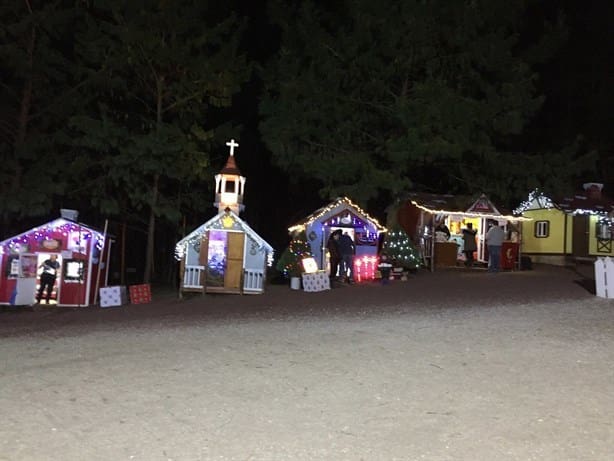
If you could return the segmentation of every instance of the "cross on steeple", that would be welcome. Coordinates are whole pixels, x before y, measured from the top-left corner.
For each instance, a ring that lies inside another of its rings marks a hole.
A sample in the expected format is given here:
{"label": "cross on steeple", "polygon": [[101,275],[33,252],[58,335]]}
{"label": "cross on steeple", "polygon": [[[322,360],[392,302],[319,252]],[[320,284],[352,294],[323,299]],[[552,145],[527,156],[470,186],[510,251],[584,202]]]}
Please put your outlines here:
{"label": "cross on steeple", "polygon": [[236,140],[232,139],[231,140],[231,141],[226,143],[226,145],[230,147],[230,156],[234,156],[234,148],[239,146],[239,144],[234,141]]}

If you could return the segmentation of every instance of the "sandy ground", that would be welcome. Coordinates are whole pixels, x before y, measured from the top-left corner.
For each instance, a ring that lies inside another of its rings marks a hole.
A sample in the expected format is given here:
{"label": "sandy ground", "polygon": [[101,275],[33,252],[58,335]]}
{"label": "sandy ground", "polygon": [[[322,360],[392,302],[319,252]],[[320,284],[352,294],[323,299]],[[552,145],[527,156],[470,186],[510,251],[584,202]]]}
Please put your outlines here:
{"label": "sandy ground", "polygon": [[0,460],[498,460],[614,460],[614,301],[597,298],[589,290],[595,288],[589,274],[554,267],[493,275],[480,271],[457,270],[416,274],[406,282],[345,286],[323,293],[295,292],[284,286],[271,286],[260,296],[206,295],[181,301],[162,293],[151,304],[108,309],[18,311],[0,313],[2,360],[0,368]]}

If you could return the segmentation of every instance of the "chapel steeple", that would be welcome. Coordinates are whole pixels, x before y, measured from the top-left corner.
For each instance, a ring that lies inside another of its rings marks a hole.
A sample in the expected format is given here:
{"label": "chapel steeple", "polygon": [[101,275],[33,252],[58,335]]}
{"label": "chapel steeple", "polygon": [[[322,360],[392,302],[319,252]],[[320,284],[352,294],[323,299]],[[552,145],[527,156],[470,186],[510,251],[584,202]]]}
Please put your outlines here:
{"label": "chapel steeple", "polygon": [[219,174],[215,175],[216,186],[215,205],[218,209],[218,214],[224,213],[227,208],[228,208],[238,215],[244,210],[243,200],[243,196],[246,178],[242,176],[236,164],[234,156],[234,149],[240,145],[232,139],[225,144],[230,147],[230,153],[225,166]]}

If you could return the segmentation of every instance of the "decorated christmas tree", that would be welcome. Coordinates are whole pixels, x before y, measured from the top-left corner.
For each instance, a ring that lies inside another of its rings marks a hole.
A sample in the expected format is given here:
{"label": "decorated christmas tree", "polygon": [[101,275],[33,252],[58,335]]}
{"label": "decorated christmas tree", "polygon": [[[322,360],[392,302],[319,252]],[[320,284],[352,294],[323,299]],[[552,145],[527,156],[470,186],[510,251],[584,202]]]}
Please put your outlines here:
{"label": "decorated christmas tree", "polygon": [[312,257],[310,245],[307,240],[305,231],[294,234],[289,245],[281,255],[275,267],[287,277],[299,277],[303,271],[302,262],[302,258]]}
{"label": "decorated christmas tree", "polygon": [[383,245],[382,252],[385,252],[389,258],[393,260],[396,266],[400,266],[411,270],[419,268],[422,264],[421,258],[418,250],[417,250],[406,232],[397,227],[387,232]]}

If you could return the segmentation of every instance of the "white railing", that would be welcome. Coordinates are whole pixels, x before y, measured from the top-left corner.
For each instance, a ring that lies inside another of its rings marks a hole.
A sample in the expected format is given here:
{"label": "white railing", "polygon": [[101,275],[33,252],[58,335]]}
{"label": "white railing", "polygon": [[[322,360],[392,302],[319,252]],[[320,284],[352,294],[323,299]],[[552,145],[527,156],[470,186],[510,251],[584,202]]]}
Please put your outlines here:
{"label": "white railing", "polygon": [[255,293],[264,291],[264,283],[265,277],[264,270],[248,269],[244,269],[244,283],[243,288],[244,292],[248,292]]}
{"label": "white railing", "polygon": [[[243,291],[249,293],[259,293],[264,291],[265,271],[256,269],[244,269],[244,274]],[[190,265],[186,265],[184,270],[183,287],[185,289],[201,289],[204,287],[201,283],[202,278],[201,275],[205,269],[205,266]]]}
{"label": "white railing", "polygon": [[201,283],[201,273],[205,270],[205,266],[187,265],[185,267],[183,282],[183,288],[202,289],[203,287]]}

